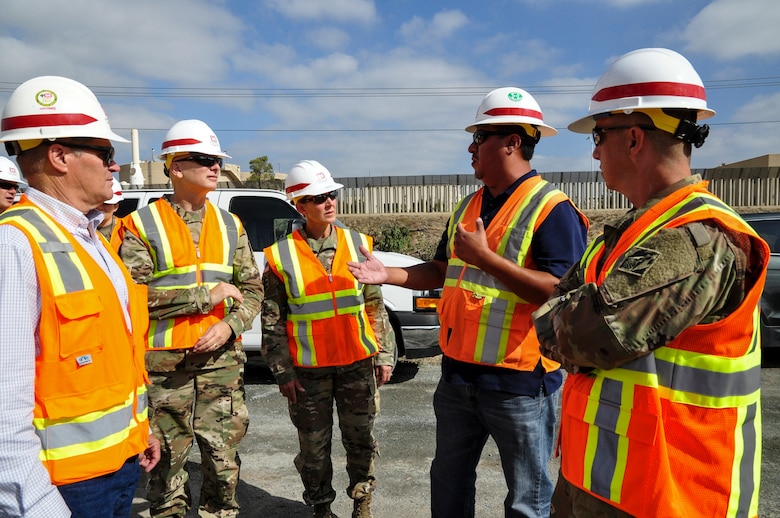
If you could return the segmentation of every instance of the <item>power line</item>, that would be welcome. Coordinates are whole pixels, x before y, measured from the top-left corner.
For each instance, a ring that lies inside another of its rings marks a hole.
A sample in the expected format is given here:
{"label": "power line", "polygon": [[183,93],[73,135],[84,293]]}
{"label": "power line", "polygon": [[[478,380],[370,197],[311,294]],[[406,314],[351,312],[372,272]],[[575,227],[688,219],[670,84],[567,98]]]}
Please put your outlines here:
{"label": "power line", "polygon": [[[381,97],[458,97],[483,95],[498,86],[411,87],[352,87],[330,88],[274,88],[214,87],[175,87],[98,85],[89,87],[100,97],[149,98],[237,98],[358,98]],[[767,77],[725,79],[704,81],[705,87],[709,90],[780,87],[780,75]],[[524,88],[534,95],[566,95],[591,93],[594,85],[580,84],[564,84],[560,85],[536,85]],[[20,84],[0,81],[0,93],[10,93]]]}

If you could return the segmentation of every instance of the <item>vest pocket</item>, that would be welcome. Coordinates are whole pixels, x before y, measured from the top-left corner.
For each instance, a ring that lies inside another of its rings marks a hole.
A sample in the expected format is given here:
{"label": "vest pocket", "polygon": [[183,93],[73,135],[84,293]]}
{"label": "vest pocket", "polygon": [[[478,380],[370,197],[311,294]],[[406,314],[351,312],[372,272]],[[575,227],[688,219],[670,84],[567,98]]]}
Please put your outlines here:
{"label": "vest pocket", "polygon": [[[103,347],[102,338],[104,334],[101,330],[96,328],[100,323],[98,317],[102,310],[103,306],[95,290],[87,290],[68,293],[55,297],[55,303],[59,321],[60,335],[59,348],[60,358],[64,359],[74,356],[78,356],[91,351],[101,351]],[[81,360],[82,364],[88,363],[89,359],[85,357]]]}

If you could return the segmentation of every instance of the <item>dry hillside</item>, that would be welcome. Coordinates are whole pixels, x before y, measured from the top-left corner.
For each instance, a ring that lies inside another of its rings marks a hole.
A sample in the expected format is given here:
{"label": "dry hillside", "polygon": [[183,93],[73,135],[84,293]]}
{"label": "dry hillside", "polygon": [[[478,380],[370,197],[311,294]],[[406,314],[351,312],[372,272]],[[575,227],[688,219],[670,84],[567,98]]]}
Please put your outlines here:
{"label": "dry hillside", "polygon": [[[431,258],[445,228],[449,213],[415,213],[411,214],[361,215],[343,215],[338,217],[345,225],[370,235],[374,237],[376,248],[382,250],[400,252],[427,260]],[[598,211],[584,211],[590,222],[590,239],[602,230],[604,224],[616,219],[626,211],[620,210],[602,210]],[[780,207],[739,207],[737,212],[747,212],[780,211]]]}

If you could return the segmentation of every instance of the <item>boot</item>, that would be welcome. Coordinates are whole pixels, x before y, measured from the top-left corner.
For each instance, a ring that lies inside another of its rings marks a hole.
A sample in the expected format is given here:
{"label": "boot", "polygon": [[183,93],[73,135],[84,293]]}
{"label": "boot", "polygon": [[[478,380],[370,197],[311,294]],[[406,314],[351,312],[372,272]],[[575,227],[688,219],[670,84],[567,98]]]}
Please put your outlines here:
{"label": "boot", "polygon": [[315,504],[313,513],[312,518],[339,518],[334,514],[332,513],[331,508],[329,503],[324,503],[320,504]]}
{"label": "boot", "polygon": [[372,512],[370,507],[372,498],[372,494],[368,492],[368,494],[358,499],[354,499],[352,518],[373,518]]}

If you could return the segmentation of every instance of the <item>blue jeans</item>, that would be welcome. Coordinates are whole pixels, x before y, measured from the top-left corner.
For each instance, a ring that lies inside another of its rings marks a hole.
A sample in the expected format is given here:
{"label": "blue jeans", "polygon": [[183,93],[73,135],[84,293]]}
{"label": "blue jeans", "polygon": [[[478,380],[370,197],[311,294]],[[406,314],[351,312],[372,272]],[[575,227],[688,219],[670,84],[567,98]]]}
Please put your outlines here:
{"label": "blue jeans", "polygon": [[541,392],[537,397],[521,396],[504,392],[481,389],[475,386],[450,384],[441,379],[434,395],[434,409],[437,421],[436,452],[430,469],[432,514],[434,518],[475,517],[476,469],[488,437],[492,437],[498,448],[509,493],[504,502],[505,517],[549,517],[553,486],[548,474],[548,464],[554,444],[558,391],[545,397]]}
{"label": "blue jeans", "polygon": [[132,510],[132,504],[140,473],[138,458],[134,457],[124,463],[119,471],[91,479],[64,485],[58,487],[59,491],[72,513],[72,518],[129,518]]}

